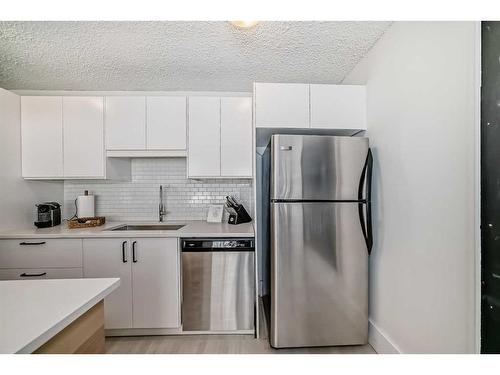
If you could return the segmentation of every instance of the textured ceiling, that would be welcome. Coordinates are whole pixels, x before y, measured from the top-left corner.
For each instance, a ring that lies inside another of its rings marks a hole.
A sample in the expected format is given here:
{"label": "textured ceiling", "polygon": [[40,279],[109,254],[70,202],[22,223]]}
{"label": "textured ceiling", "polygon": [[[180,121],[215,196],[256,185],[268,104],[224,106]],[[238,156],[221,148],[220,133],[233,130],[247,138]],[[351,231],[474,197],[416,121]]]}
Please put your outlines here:
{"label": "textured ceiling", "polygon": [[238,29],[227,22],[214,22],[0,22],[0,87],[8,89],[86,90],[178,90],[251,91],[253,81],[286,82],[339,83],[389,27],[390,22],[262,22],[250,29]]}

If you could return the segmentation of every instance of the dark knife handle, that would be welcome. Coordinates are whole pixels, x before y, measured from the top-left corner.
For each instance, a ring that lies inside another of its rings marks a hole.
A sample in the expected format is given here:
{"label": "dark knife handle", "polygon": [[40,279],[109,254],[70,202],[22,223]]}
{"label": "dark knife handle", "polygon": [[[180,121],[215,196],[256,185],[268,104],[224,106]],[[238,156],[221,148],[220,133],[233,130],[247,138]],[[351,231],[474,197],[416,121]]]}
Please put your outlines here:
{"label": "dark knife handle", "polygon": [[226,199],[230,207],[234,208],[236,211],[239,207],[240,206],[232,196],[226,196]]}

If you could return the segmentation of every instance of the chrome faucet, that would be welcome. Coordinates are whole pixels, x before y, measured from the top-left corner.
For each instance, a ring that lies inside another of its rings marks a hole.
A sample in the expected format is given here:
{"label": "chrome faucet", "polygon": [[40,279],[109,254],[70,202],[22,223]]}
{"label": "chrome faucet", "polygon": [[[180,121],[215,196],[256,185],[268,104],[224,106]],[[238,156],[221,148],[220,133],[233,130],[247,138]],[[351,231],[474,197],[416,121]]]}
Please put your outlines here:
{"label": "chrome faucet", "polygon": [[159,192],[159,222],[163,222],[165,217],[166,213],[165,207],[163,201],[163,189],[162,185],[160,185]]}

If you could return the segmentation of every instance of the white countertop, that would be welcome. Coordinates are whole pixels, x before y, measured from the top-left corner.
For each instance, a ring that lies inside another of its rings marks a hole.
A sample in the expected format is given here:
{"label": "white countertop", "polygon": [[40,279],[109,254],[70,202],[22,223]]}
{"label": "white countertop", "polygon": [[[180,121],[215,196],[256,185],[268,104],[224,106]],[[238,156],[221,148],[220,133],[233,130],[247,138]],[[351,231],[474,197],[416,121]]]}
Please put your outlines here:
{"label": "white countertop", "polygon": [[119,278],[102,278],[100,279],[70,279],[48,280],[24,280],[0,281],[0,353],[31,353],[53,337],[118,287],[120,282]]}
{"label": "white countertop", "polygon": [[[54,227],[39,229],[33,226],[26,228],[13,229],[0,232],[0,239],[19,238],[84,238],[107,237],[120,237],[118,238],[131,237],[137,238],[144,237],[254,237],[254,228],[252,222],[235,225],[224,223],[208,223],[205,221],[167,221],[162,223],[154,222],[108,222],[102,226],[98,227],[77,229],[69,229],[66,222]],[[186,224],[183,228],[176,230],[109,231],[108,229],[126,224]]]}

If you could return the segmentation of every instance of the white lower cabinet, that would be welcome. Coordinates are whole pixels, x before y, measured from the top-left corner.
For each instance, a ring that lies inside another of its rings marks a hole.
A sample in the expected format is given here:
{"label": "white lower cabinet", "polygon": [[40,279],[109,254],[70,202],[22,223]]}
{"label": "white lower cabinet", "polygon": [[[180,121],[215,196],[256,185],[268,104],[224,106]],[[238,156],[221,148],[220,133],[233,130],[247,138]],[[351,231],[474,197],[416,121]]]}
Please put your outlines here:
{"label": "white lower cabinet", "polygon": [[83,273],[82,268],[19,268],[17,269],[0,269],[0,280],[23,280],[46,279],[62,279],[83,278]]}
{"label": "white lower cabinet", "polygon": [[83,276],[82,265],[82,239],[20,239],[4,239],[0,240],[0,280],[22,280],[45,279],[57,279],[80,278]]}
{"label": "white lower cabinet", "polygon": [[83,239],[83,261],[84,277],[88,278],[97,277],[120,277],[121,281],[119,288],[105,298],[105,329],[147,328],[173,328],[180,327],[180,265],[177,239],[169,238],[139,238],[137,239]]}
{"label": "white lower cabinet", "polygon": [[132,328],[132,288],[131,265],[129,241],[124,239],[83,239],[83,266],[85,278],[95,278],[120,277],[120,286],[107,297],[105,299],[105,329],[117,329]]}
{"label": "white lower cabinet", "polygon": [[0,269],[39,268],[82,268],[82,239],[6,239],[0,241]]}
{"label": "white lower cabinet", "polygon": [[133,241],[132,245],[135,251],[132,267],[133,313],[133,328],[175,328],[180,326],[180,260],[176,238],[142,238]]}

